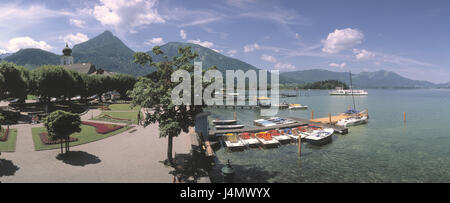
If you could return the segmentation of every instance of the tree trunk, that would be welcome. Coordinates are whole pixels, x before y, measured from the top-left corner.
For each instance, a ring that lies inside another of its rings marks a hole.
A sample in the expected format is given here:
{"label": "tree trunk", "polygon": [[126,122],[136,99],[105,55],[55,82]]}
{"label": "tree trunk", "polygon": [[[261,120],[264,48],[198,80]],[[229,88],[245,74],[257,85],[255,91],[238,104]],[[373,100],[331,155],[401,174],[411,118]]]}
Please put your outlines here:
{"label": "tree trunk", "polygon": [[63,142],[64,141],[60,140],[61,150],[61,154],[63,154]]}
{"label": "tree trunk", "polygon": [[168,164],[171,165],[173,164],[172,154],[173,142],[173,137],[172,135],[168,135],[168,150],[167,152]]}

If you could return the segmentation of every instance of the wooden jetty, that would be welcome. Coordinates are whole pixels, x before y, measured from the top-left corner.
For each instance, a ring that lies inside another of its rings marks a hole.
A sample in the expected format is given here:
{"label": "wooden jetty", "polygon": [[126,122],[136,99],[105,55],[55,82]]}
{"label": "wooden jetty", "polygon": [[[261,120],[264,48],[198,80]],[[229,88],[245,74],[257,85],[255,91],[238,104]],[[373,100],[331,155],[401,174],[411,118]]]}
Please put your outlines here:
{"label": "wooden jetty", "polygon": [[237,133],[250,132],[258,132],[267,131],[275,129],[293,128],[296,127],[304,125],[313,125],[326,128],[331,128],[336,132],[342,134],[347,134],[348,132],[348,128],[328,124],[313,122],[307,119],[306,119],[290,117],[287,119],[290,119],[296,121],[295,123],[285,124],[276,125],[268,127],[261,127],[247,128],[241,129],[219,130],[209,130],[209,134],[210,136],[214,136],[217,134]]}
{"label": "wooden jetty", "polygon": [[336,123],[340,120],[350,117],[349,115],[342,114],[340,115],[331,116],[320,118],[316,118],[309,121],[320,123],[329,124],[330,124],[330,120],[331,120],[331,124],[335,124]]}
{"label": "wooden jetty", "polygon": [[255,105],[212,105],[207,107],[212,108],[220,108],[229,109],[227,108],[236,109],[260,109],[260,107]]}
{"label": "wooden jetty", "polygon": [[313,125],[325,128],[331,128],[336,132],[340,134],[347,134],[348,132],[348,128],[340,126],[338,126],[326,123],[315,122],[307,119],[292,117],[288,117],[288,119],[295,120],[295,121],[311,125]]}

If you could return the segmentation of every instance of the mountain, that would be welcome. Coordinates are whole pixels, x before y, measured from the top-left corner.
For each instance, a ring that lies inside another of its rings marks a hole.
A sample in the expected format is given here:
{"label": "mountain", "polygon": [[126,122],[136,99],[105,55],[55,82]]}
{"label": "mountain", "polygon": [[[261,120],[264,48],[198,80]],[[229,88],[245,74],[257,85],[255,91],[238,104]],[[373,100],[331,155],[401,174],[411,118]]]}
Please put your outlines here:
{"label": "mountain", "polygon": [[[231,70],[240,69],[244,71],[251,70],[259,70],[259,69],[249,64],[244,62],[221,54],[211,49],[196,44],[188,43],[174,42],[170,42],[160,46],[161,51],[170,58],[174,56],[178,56],[178,48],[190,46],[193,52],[197,52],[199,56],[196,60],[201,60],[203,64],[203,68],[205,69],[215,65],[220,72],[225,73],[225,70]],[[159,56],[155,57],[151,51],[146,52],[153,57],[156,62],[162,60],[162,57]]]}
{"label": "mountain", "polygon": [[152,70],[149,68],[143,68],[133,62],[133,55],[135,52],[125,45],[120,39],[116,37],[109,31],[106,31],[101,34],[85,42],[75,45],[72,50],[72,55],[74,58],[74,63],[78,63],[87,62],[94,64],[97,68],[101,68],[108,71],[115,72],[130,74],[135,76],[149,74]]}
{"label": "mountain", "polygon": [[11,53],[3,53],[5,54],[0,54],[0,60],[9,56],[13,54]]}
{"label": "mountain", "polygon": [[[354,87],[365,88],[429,88],[436,87],[436,84],[430,82],[418,80],[412,80],[399,75],[393,72],[382,70],[374,72],[362,72],[358,74],[352,74],[352,81]],[[329,80],[338,80],[350,84],[349,74],[346,72],[335,72],[326,70],[318,69],[313,69],[311,70],[298,71],[288,72],[284,72],[280,74],[288,78],[284,83],[309,83],[318,81]]]}
{"label": "mountain", "polygon": [[[85,42],[75,45],[72,50],[75,63],[79,63],[88,62],[93,64],[98,68],[113,72],[125,73],[137,76],[142,75],[146,75],[155,69],[148,67],[143,68],[133,62],[133,55],[135,52],[124,44],[120,39],[116,37],[109,31],[106,31],[101,34]],[[244,71],[251,70],[260,70],[257,68],[247,63],[234,58],[223,55],[211,49],[196,44],[176,42],[170,42],[161,46],[161,49],[167,56],[172,57],[178,55],[178,48],[181,47],[191,46],[192,50],[200,55],[197,60],[202,60],[204,69],[214,65],[225,75],[225,70],[234,70],[239,69]],[[441,87],[448,87],[450,84],[441,84],[437,85],[426,81],[412,80],[401,76],[393,72],[385,71],[379,71],[375,72],[362,72],[352,76],[354,86],[362,88],[397,88],[414,87],[418,88]],[[288,72],[281,72],[279,77],[280,83],[300,83],[300,84],[326,80],[338,80],[344,82],[349,83],[348,73],[344,72],[339,72],[317,69]],[[15,53],[3,59],[26,67],[32,69],[41,65],[52,64],[56,65],[60,64],[60,55],[38,49],[31,48],[29,49],[22,49]],[[149,51],[155,61],[164,60],[160,55],[156,57]],[[267,80],[270,81],[270,76]]]}
{"label": "mountain", "polygon": [[13,63],[27,67],[31,69],[35,68],[42,65],[53,64],[59,64],[60,62],[60,56],[57,55],[53,53],[39,49],[33,48],[30,48],[26,49],[22,49],[15,53],[11,55],[4,58],[5,61],[13,62]]}

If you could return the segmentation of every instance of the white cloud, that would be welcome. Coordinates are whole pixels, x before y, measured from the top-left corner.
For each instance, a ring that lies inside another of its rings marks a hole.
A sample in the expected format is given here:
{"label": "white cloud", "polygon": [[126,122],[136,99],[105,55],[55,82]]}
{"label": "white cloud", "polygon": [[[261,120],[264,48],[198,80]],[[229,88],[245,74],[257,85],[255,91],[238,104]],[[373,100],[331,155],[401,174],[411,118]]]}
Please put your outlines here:
{"label": "white cloud", "polygon": [[76,19],[70,18],[72,19],[69,19],[70,24],[71,24],[77,27],[83,28],[86,23],[86,22],[82,20]]}
{"label": "white cloud", "polygon": [[163,23],[166,21],[158,13],[155,7],[157,1],[153,0],[100,0],[100,5],[95,5],[93,12],[94,17],[104,25],[112,26],[113,28],[122,30],[126,30],[132,33],[136,32],[134,29],[141,26],[157,23]]}
{"label": "white cloud", "polygon": [[295,33],[295,37],[296,39],[300,39],[302,37],[297,33]]}
{"label": "white cloud", "polygon": [[189,43],[192,43],[200,45],[205,47],[210,48],[214,45],[214,43],[207,41],[202,41],[198,39],[196,40],[188,40]]}
{"label": "white cloud", "polygon": [[10,40],[9,41],[7,47],[8,52],[16,52],[21,49],[28,48],[38,48],[44,50],[49,51],[54,48],[48,44],[44,41],[36,41],[29,37],[17,37]]}
{"label": "white cloud", "polygon": [[182,28],[180,31],[180,36],[184,41],[187,37],[187,34]]}
{"label": "white cloud", "polygon": [[290,64],[279,63],[275,64],[274,69],[282,71],[292,71],[297,69],[294,65]]}
{"label": "white cloud", "polygon": [[335,67],[343,69],[346,65],[346,63],[340,63],[342,64],[334,63],[330,63],[329,66],[331,67]]}
{"label": "white cloud", "polygon": [[164,42],[163,38],[159,37],[157,38],[152,38],[152,39],[145,42],[145,44],[153,46],[155,45],[159,45],[164,44]]}
{"label": "white cloud", "polygon": [[323,47],[322,51],[328,53],[332,54],[340,52],[346,50],[348,50],[361,43],[364,37],[363,33],[360,31],[356,29],[347,28],[345,29],[340,29],[342,30],[336,29],[333,33],[329,33],[327,39],[322,41],[323,45]]}
{"label": "white cloud", "polygon": [[0,49],[0,54],[3,54],[8,53],[6,50]]}
{"label": "white cloud", "polygon": [[355,56],[357,60],[367,60],[372,58],[375,57],[375,54],[364,49],[361,50],[357,49],[353,49],[353,53],[357,54]]}
{"label": "white cloud", "polygon": [[81,43],[86,41],[90,39],[85,34],[81,33],[77,33],[75,34],[69,34],[65,36],[60,36],[59,38],[63,40],[67,43],[70,45],[68,46],[73,46],[73,45]]}
{"label": "white cloud", "polygon": [[261,56],[261,60],[267,61],[270,62],[274,63],[278,60],[274,57],[269,55],[264,54]]}
{"label": "white cloud", "polygon": [[256,43],[248,45],[246,45],[244,47],[244,52],[251,52],[260,48],[260,46]]}
{"label": "white cloud", "polygon": [[230,50],[226,53],[230,56],[233,57],[237,52],[237,50],[233,49],[234,50]]}

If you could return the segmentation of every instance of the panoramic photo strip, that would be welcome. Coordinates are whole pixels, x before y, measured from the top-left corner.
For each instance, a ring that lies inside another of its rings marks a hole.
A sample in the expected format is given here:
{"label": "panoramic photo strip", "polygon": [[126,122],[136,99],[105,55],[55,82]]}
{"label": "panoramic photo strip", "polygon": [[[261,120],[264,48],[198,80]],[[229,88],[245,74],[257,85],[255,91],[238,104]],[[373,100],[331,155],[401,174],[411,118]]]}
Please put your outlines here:
{"label": "panoramic photo strip", "polygon": [[[450,46],[450,1],[324,0],[311,1],[229,0],[212,1],[202,0],[20,0],[16,1],[0,1],[0,152],[0,183],[170,183],[178,199],[200,199],[277,198],[282,183],[450,183]],[[228,183],[242,183],[231,187]]]}

